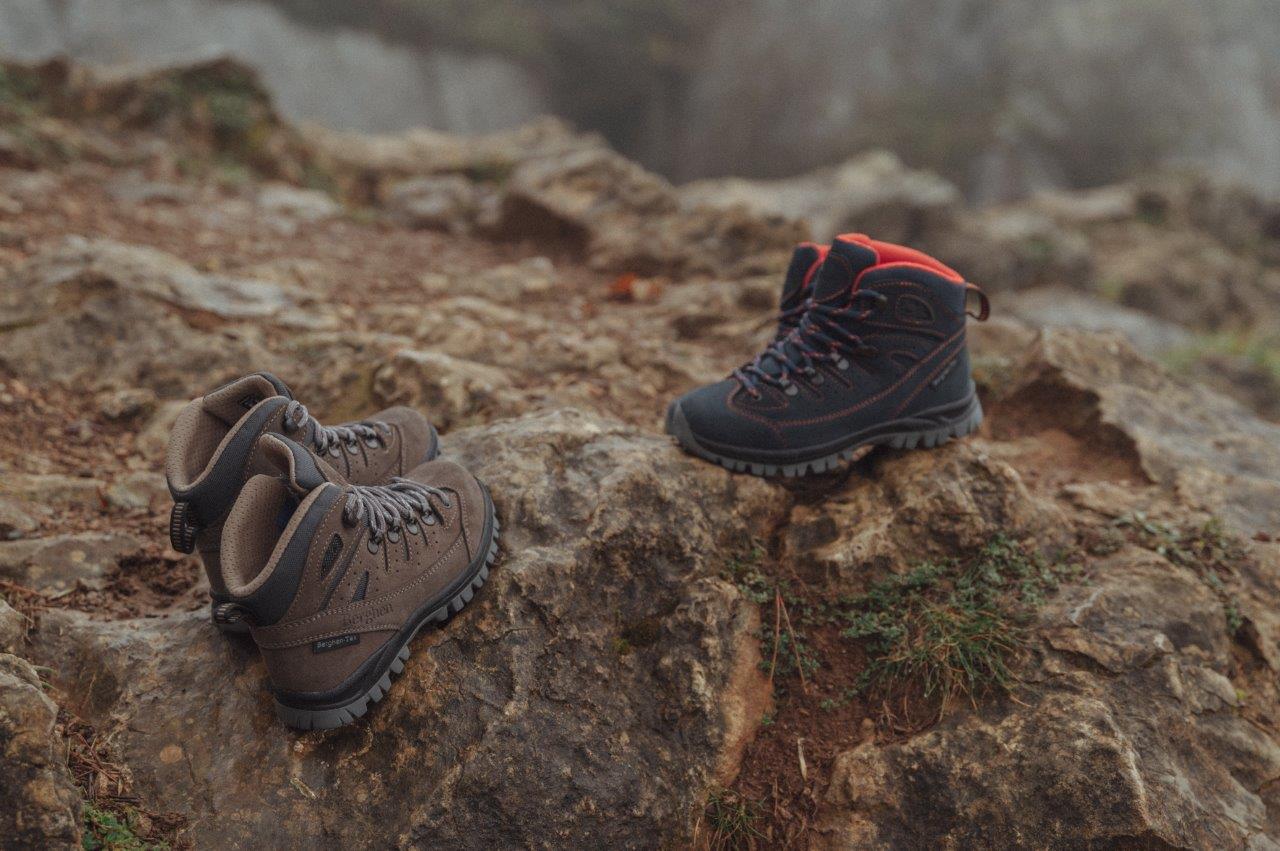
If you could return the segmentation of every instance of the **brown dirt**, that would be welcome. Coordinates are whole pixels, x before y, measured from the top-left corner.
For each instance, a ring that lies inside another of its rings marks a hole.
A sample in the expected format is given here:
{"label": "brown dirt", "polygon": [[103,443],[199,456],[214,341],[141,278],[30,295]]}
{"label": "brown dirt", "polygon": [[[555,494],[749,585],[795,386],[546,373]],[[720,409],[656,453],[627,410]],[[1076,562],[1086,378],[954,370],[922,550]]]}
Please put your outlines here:
{"label": "brown dirt", "polygon": [[[195,560],[167,549],[167,505],[135,510],[112,507],[101,492],[97,501],[54,506],[49,517],[36,517],[40,525],[33,537],[78,532],[109,531],[132,533],[145,543],[137,552],[126,554],[107,575],[102,590],[79,587],[58,595],[42,595],[19,589],[5,592],[21,598],[36,618],[43,607],[73,608],[106,617],[135,617],[177,609],[194,609],[202,605],[201,571]],[[45,474],[54,473],[107,481],[129,471],[125,461],[134,453],[135,424],[110,421],[97,411],[93,399],[53,386],[29,387],[15,380],[0,382],[0,432],[13,437],[0,443],[0,467],[20,473]]]}

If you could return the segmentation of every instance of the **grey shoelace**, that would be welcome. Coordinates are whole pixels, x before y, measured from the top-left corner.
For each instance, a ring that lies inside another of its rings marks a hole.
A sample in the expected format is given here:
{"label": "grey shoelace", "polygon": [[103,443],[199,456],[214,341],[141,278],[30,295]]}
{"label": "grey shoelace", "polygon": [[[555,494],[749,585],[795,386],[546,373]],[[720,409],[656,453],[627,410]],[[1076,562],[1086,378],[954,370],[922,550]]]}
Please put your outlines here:
{"label": "grey shoelace", "polygon": [[345,448],[353,452],[361,439],[371,446],[385,442],[385,435],[390,432],[390,425],[381,421],[368,421],[336,426],[324,426],[314,419],[300,402],[292,399],[286,407],[284,417],[285,427],[291,431],[298,431],[310,424],[314,427],[311,439],[318,452],[336,454],[340,446]]}
{"label": "grey shoelace", "polygon": [[428,525],[435,525],[438,516],[443,520],[436,505],[431,501],[432,496],[445,508],[451,507],[451,501],[443,490],[396,476],[386,485],[350,485],[345,489],[346,499],[343,511],[343,520],[351,526],[363,522],[368,526],[370,548],[375,549],[385,538],[394,542],[399,541],[399,530],[404,527],[412,534],[417,534],[419,520]]}

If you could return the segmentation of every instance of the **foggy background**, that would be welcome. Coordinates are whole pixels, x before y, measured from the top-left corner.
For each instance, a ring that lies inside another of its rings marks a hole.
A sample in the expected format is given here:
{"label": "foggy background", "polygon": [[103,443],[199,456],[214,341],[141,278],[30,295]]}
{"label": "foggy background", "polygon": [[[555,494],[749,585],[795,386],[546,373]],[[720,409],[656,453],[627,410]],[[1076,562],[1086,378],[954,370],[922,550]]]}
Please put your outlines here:
{"label": "foggy background", "polygon": [[559,114],[581,129],[600,131],[617,149],[677,182],[712,176],[782,177],[842,160],[866,148],[889,148],[910,165],[940,172],[976,201],[1010,200],[1044,187],[1084,187],[1119,180],[1164,164],[1193,163],[1273,195],[1280,194],[1280,3],[1275,0],[743,0],[367,0],[0,0],[0,55],[31,60],[60,54],[95,63],[163,63],[228,52],[258,67],[287,116],[337,127],[388,132],[419,126],[466,134],[501,129],[543,113]]}

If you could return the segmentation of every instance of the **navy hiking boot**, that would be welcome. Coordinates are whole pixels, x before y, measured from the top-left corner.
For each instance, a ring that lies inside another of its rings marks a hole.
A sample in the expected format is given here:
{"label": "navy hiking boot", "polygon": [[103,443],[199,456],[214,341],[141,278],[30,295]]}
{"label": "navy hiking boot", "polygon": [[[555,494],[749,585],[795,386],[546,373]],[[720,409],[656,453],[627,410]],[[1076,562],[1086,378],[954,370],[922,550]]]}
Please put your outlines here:
{"label": "navy hiking boot", "polygon": [[897,448],[933,447],[976,431],[983,415],[971,376],[965,336],[967,297],[973,291],[980,302],[979,321],[986,318],[990,305],[982,292],[949,267],[914,249],[873,240],[859,233],[838,236],[808,287],[805,303],[788,305],[784,289],[783,314],[799,315],[798,325],[784,330],[762,353],[723,381],[696,389],[673,401],[667,412],[666,428],[686,451],[734,470],[755,474],[796,476],[829,470],[866,447],[881,445]]}

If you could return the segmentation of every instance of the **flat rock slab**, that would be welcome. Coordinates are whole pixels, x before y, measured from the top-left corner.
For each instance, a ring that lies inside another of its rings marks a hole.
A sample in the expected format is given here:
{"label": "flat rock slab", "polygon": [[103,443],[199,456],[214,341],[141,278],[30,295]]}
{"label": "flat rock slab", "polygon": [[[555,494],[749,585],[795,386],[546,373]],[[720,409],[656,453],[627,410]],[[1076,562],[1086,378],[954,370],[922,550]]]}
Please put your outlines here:
{"label": "flat rock slab", "polygon": [[60,591],[72,589],[78,584],[88,587],[100,587],[105,576],[122,556],[137,551],[142,544],[132,535],[109,532],[105,533],[89,532],[4,542],[0,542],[0,575],[26,586],[43,591]]}

